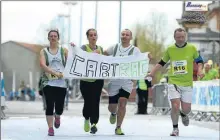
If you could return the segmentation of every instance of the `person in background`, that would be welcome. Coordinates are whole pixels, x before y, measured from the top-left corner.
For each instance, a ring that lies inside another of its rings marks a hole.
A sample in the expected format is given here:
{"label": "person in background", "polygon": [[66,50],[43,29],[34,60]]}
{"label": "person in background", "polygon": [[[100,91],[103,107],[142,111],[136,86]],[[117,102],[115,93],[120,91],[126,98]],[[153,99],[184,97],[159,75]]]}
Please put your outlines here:
{"label": "person in background", "polygon": [[17,100],[20,100],[25,101],[26,99],[26,86],[24,81],[21,81],[20,87],[19,87],[18,91]]}
{"label": "person in background", "polygon": [[73,88],[73,80],[71,79],[66,79],[67,87],[67,91],[65,101],[65,107],[63,107],[67,110],[68,110],[69,98],[72,92]]}
{"label": "person in background", "polygon": [[38,92],[39,94],[42,98],[43,106],[43,110],[46,110],[46,104],[45,95],[43,93],[43,89],[40,88],[42,80],[41,82],[41,77],[38,83]]}
{"label": "person in background", "polygon": [[34,101],[35,100],[35,96],[34,89],[31,89],[31,88],[29,84],[27,84],[26,89],[25,88],[26,93],[28,96],[30,101]]}
{"label": "person in background", "polygon": [[218,77],[218,73],[217,70],[212,68],[210,64],[206,63],[205,64],[204,66],[205,76],[199,79],[201,81],[206,81],[211,80],[218,79],[219,75]]}
{"label": "person in background", "polygon": [[148,95],[152,93],[152,85],[151,81],[150,81],[146,79],[140,79],[142,80],[138,80],[137,83],[136,94],[137,92],[137,105],[138,107],[136,115],[137,114],[148,114],[147,110],[148,104]]}

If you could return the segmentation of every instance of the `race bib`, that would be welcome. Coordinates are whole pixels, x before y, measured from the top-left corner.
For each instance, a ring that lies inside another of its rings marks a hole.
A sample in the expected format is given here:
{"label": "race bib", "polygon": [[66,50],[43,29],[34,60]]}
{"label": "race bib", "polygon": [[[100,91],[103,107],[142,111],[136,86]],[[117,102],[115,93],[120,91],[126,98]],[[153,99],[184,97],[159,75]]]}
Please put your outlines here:
{"label": "race bib", "polygon": [[173,61],[172,64],[172,71],[173,75],[186,74],[188,73],[187,68],[187,61],[185,60],[182,60],[178,61]]}
{"label": "race bib", "polygon": [[55,80],[60,79],[58,77],[52,74],[47,74],[48,79],[51,80]]}

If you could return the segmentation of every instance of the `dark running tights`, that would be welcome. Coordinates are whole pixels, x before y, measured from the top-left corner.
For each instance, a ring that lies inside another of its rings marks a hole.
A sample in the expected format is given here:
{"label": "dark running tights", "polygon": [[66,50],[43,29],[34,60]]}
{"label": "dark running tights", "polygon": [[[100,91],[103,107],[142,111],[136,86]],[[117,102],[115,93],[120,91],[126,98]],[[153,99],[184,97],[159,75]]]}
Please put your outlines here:
{"label": "dark running tights", "polygon": [[82,95],[84,99],[83,114],[84,118],[88,120],[89,118],[91,124],[96,123],[94,124],[98,123],[99,117],[99,110],[100,98],[103,86],[104,85],[104,81],[102,80],[97,80],[94,82],[90,82],[82,81],[81,79],[80,84],[80,88]]}
{"label": "dark running tights", "polygon": [[47,86],[43,88],[44,96],[45,94],[46,106],[46,115],[53,115],[54,113],[54,106],[55,108],[55,113],[58,115],[62,115],[64,106],[64,102],[66,94],[66,88],[56,87],[51,86]]}

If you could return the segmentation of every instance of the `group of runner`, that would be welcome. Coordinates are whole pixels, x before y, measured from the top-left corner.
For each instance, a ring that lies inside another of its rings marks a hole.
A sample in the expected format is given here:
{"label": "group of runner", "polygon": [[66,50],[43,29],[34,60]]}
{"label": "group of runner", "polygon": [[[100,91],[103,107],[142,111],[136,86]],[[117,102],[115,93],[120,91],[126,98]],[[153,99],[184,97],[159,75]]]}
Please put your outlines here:
{"label": "group of runner", "polygon": [[[146,74],[146,77],[154,77],[156,71],[170,61],[171,67],[169,74],[169,82],[168,87],[169,93],[169,97],[171,101],[171,117],[173,126],[173,130],[171,136],[179,136],[178,121],[179,115],[181,116],[183,124],[188,127],[189,121],[188,115],[191,110],[192,93],[193,73],[193,61],[199,57],[197,49],[193,44],[186,42],[186,34],[185,29],[179,28],[174,31],[174,38],[177,43],[168,46],[160,62],[152,69],[150,73]],[[45,97],[46,103],[46,108],[45,112],[48,126],[48,136],[54,136],[53,124],[55,128],[59,128],[61,121],[60,116],[62,115],[67,86],[62,73],[65,67],[66,61],[68,57],[68,50],[59,46],[59,32],[56,30],[51,30],[48,34],[48,39],[50,43],[49,47],[42,49],[40,53],[40,65],[44,72],[43,73],[41,79],[41,88]],[[124,135],[121,127],[126,113],[126,107],[128,100],[133,88],[134,81],[127,79],[114,79],[109,82],[108,86],[109,102],[108,109],[110,113],[109,122],[112,124],[116,124],[115,131],[115,135]],[[99,120],[99,113],[100,97],[104,83],[104,79],[80,79],[80,89],[84,101],[84,105],[82,111],[84,119],[84,131],[94,134],[98,131],[97,125]],[[105,50],[100,46],[96,44],[98,38],[97,29],[89,29],[86,33],[88,44],[82,45],[81,49],[90,53],[97,53],[101,55],[114,56],[112,57],[119,56],[138,55],[140,52],[139,48],[129,43],[132,39],[132,32],[128,29],[124,29],[121,33],[121,42],[114,45]],[[198,76],[203,77],[204,75],[202,71],[203,65],[203,60],[199,58],[198,65]],[[152,59],[150,52],[147,58]],[[74,43],[70,43],[72,47],[75,47]],[[181,104],[181,110],[179,109]]]}

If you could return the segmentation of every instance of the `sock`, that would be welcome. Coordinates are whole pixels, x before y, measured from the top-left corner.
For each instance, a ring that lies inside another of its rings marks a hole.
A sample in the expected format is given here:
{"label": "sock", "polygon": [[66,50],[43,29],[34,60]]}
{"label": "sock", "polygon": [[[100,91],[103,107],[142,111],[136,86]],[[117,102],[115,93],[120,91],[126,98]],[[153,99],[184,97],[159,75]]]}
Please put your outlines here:
{"label": "sock", "polygon": [[174,127],[172,128],[177,129],[178,128],[178,124],[172,126]]}
{"label": "sock", "polygon": [[112,116],[115,116],[117,114],[115,113],[111,113]]}
{"label": "sock", "polygon": [[185,117],[186,116],[181,110],[180,113],[181,117]]}
{"label": "sock", "polygon": [[120,128],[122,126],[117,126],[116,129]]}
{"label": "sock", "polygon": [[55,112],[55,118],[60,118],[60,115],[57,115]]}

